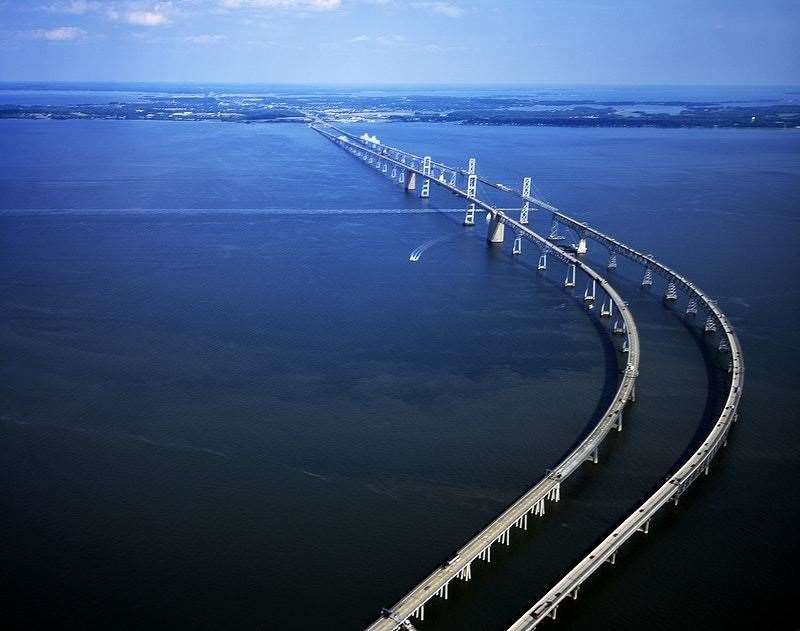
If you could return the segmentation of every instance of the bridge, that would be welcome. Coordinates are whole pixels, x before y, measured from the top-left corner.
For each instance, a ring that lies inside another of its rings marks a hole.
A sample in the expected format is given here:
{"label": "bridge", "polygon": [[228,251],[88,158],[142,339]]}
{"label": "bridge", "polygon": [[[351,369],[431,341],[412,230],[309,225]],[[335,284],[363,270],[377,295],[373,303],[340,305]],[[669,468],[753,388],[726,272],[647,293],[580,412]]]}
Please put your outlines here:
{"label": "bridge", "polygon": [[[725,407],[702,444],[665,483],[512,625],[508,631],[531,630],[547,617],[555,618],[558,607],[565,598],[577,598],[579,588],[602,564],[615,562],[617,549],[637,532],[649,533],[650,519],[672,499],[675,503],[702,472],[708,473],[711,459],[726,442],[731,425],[736,421],[744,374],[741,348],[732,326],[713,300],[687,279],[655,259],[569,216],[553,206],[531,195],[531,178],[524,178],[520,192],[500,183],[493,183],[477,175],[475,159],[470,159],[466,169],[455,167],[384,144],[369,136],[359,137],[312,116],[312,128],[353,155],[404,185],[405,190],[415,190],[419,179],[421,197],[429,197],[431,182],[467,201],[463,225],[474,226],[476,210],[486,211],[488,224],[487,240],[493,244],[503,244],[506,226],[514,232],[513,254],[521,254],[523,239],[540,249],[537,270],[547,270],[548,256],[566,265],[565,287],[576,287],[578,270],[587,278],[584,301],[593,307],[602,291],[601,319],[616,318],[609,332],[620,341],[615,345],[626,360],[618,388],[609,407],[578,445],[507,509],[453,554],[448,562],[439,567],[390,608],[382,610],[382,615],[366,631],[390,631],[413,628],[412,618],[424,621],[426,603],[436,596],[447,600],[450,583],[456,579],[467,581],[472,578],[472,565],[478,561],[491,562],[492,545],[509,544],[513,528],[527,529],[529,515],[544,517],[547,501],[559,501],[562,483],[586,461],[598,463],[598,447],[613,428],[621,432],[625,405],[635,400],[635,384],[639,368],[639,337],[635,321],[625,301],[609,282],[579,258],[587,252],[589,239],[604,246],[609,252],[608,270],[616,268],[618,254],[644,266],[643,286],[652,285],[654,272],[666,282],[664,301],[675,302],[679,290],[687,296],[687,315],[695,316],[701,308],[707,313],[704,329],[707,334],[721,333],[718,351],[729,356],[730,387]],[[512,218],[506,209],[497,208],[477,196],[478,183],[520,198],[519,219]],[[527,227],[531,205],[553,214],[553,226],[547,238]],[[558,226],[564,226],[578,236],[573,253],[559,244]]]}

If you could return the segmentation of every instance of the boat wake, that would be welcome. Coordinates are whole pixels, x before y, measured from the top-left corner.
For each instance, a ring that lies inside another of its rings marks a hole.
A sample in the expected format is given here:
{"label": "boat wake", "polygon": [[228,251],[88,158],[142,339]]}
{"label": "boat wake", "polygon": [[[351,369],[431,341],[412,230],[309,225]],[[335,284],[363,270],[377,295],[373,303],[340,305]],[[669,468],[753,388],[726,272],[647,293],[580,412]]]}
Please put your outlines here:
{"label": "boat wake", "polygon": [[426,242],[419,246],[410,253],[409,260],[411,262],[417,262],[425,251],[431,247],[448,239],[452,237],[448,236],[445,236],[436,239],[430,240]]}

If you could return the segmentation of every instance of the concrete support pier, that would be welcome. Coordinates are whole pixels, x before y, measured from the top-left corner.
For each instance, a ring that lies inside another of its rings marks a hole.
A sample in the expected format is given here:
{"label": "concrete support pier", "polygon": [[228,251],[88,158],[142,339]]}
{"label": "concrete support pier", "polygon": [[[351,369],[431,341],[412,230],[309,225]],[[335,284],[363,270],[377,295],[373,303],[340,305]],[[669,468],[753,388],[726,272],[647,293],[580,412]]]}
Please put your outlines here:
{"label": "concrete support pier", "polygon": [[489,222],[487,234],[487,241],[493,245],[501,245],[504,241],[504,234],[505,224],[501,222],[496,213],[489,213]]}

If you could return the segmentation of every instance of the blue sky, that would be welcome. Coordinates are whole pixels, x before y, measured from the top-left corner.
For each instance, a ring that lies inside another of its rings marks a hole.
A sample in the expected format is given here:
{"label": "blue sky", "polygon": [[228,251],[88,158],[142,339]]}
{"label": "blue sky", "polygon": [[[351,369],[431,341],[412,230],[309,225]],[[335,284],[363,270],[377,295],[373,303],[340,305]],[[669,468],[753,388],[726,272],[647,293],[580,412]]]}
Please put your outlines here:
{"label": "blue sky", "polygon": [[789,0],[395,0],[0,0],[0,80],[161,81],[228,82],[463,83],[716,84],[800,84],[800,0]]}

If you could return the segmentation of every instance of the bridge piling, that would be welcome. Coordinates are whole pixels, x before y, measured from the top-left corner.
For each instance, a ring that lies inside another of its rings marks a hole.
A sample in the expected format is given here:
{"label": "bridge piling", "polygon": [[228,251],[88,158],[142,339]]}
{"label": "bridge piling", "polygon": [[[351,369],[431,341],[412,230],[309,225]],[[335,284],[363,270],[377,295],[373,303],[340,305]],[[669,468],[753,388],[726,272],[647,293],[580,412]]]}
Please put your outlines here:
{"label": "bridge piling", "polygon": [[420,198],[428,198],[430,194],[430,185],[431,165],[432,161],[430,156],[424,156],[423,161],[422,172],[425,177],[423,183],[420,193]]}
{"label": "bridge piling", "polygon": [[[477,195],[477,185],[476,162],[475,158],[469,158],[467,170],[467,199],[475,199]],[[464,223],[465,226],[470,226],[474,225],[474,217],[476,208],[476,204],[473,202],[469,202],[467,208]]]}
{"label": "bridge piling", "polygon": [[584,295],[584,300],[588,303],[592,303],[595,301],[596,293],[596,279],[590,279],[587,284]]}
{"label": "bridge piling", "polygon": [[550,233],[547,238],[551,241],[560,241],[564,237],[558,234],[559,226],[558,222],[554,217],[552,224]]}
{"label": "bridge piling", "polygon": [[542,271],[547,270],[547,255],[546,251],[542,251],[540,255],[539,260],[537,266],[537,270]]}
{"label": "bridge piling", "polygon": [[574,264],[570,264],[567,276],[565,280],[565,287],[575,287],[576,265]]}
{"label": "bridge piling", "polygon": [[493,213],[488,213],[489,221],[487,236],[487,241],[492,245],[501,245],[504,241],[504,234],[505,224],[500,219],[497,213],[491,212]]}
{"label": "bridge piling", "polygon": [[[526,200],[523,203],[520,213],[519,223],[526,226],[529,222],[529,218],[530,202]],[[532,177],[526,177],[523,179],[522,192],[522,196],[525,198],[529,197],[531,192],[531,187]]]}

